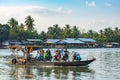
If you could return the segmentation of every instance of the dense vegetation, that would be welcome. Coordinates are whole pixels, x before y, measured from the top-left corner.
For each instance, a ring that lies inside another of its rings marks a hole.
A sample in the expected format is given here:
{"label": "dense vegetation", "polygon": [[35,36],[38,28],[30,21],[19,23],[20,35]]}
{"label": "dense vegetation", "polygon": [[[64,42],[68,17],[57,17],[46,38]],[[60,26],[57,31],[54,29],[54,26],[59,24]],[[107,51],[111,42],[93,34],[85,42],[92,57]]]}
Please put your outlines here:
{"label": "dense vegetation", "polygon": [[43,40],[47,39],[48,38],[60,39],[67,38],[92,38],[96,40],[98,44],[99,43],[100,44],[108,42],[119,42],[120,44],[120,30],[117,26],[114,30],[109,27],[104,29],[105,30],[101,30],[98,32],[91,30],[90,30],[87,32],[86,32],[79,30],[77,26],[71,26],[68,24],[64,26],[60,26],[57,24],[54,25],[49,27],[47,32],[41,31],[40,35],[34,27],[35,26],[34,24],[34,20],[31,16],[27,16],[25,19],[24,25],[22,22],[19,26],[19,24],[18,21],[14,18],[9,19],[7,24],[0,24],[0,42],[7,40],[19,40],[17,41],[25,40],[29,38],[30,39],[31,37],[31,39],[35,38],[39,38]]}

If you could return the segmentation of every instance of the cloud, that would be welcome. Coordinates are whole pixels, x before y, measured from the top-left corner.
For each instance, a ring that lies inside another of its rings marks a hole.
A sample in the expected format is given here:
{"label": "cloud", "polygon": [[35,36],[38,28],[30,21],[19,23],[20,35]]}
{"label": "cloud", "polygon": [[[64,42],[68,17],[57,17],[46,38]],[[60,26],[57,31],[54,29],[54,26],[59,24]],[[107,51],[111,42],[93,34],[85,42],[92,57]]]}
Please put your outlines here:
{"label": "cloud", "polygon": [[59,13],[69,14],[73,12],[71,9],[67,10],[65,10],[61,7],[60,7],[55,10],[55,11]]}
{"label": "cloud", "polygon": [[90,2],[86,1],[86,5],[90,7],[95,7],[96,5],[96,3],[94,1]]}
{"label": "cloud", "polygon": [[110,3],[105,3],[105,6],[110,7],[113,5]]}
{"label": "cloud", "polygon": [[37,6],[0,6],[0,16],[3,17],[3,16],[6,17],[10,18],[13,17],[18,17],[19,14],[19,17],[23,17],[24,16],[33,14],[34,15],[38,14],[39,15],[45,15],[43,14],[48,15],[54,15],[65,14],[63,15],[67,14],[71,14],[73,11],[70,9],[65,9],[61,7],[56,8],[52,8],[52,9],[47,7]]}
{"label": "cloud", "polygon": [[53,15],[64,14],[68,14],[72,13],[72,10],[70,9],[64,9],[61,7],[53,9],[45,7],[37,6],[30,6],[32,7],[28,7],[30,8],[26,10],[27,12],[39,14],[49,15]]}
{"label": "cloud", "polygon": [[100,19],[102,20],[98,19],[93,20],[95,19],[91,20],[87,20],[81,23],[83,23],[82,26],[84,26],[85,31],[86,30],[91,30],[91,29],[98,32],[98,31],[102,29],[103,31],[105,28],[112,27],[113,30],[115,27],[119,27],[120,29],[119,25],[120,26],[119,22],[120,24],[120,21],[114,20],[108,21],[110,20],[104,19]]}
{"label": "cloud", "polygon": [[[115,27],[120,25],[120,23],[119,25],[120,21],[119,18],[117,17],[119,19],[114,18],[115,19],[110,18],[107,20],[103,20],[93,19],[95,18],[90,19],[90,18],[86,16],[85,15],[83,19],[80,14],[78,15],[71,13],[74,12],[70,9],[67,9],[63,7],[52,8],[40,6],[0,6],[0,23],[2,24],[6,24],[11,17],[15,18],[20,23],[24,23],[25,19],[28,15],[31,15],[34,20],[35,20],[34,25],[35,23],[35,29],[39,32],[43,30],[44,31],[46,31],[48,27],[54,25],[54,24],[58,24],[64,26],[66,24],[75,25],[79,27],[80,28],[79,26],[83,26],[81,27],[86,29],[84,30],[94,29],[92,30],[97,30],[101,28],[101,29],[108,26],[115,26]],[[95,2],[94,5],[95,7]]]}
{"label": "cloud", "polygon": [[65,19],[68,19],[64,17],[68,16],[66,17],[70,16],[67,14],[71,14],[73,11],[70,9],[66,9],[61,7],[55,8],[51,8],[40,6],[0,6],[0,23],[2,24],[6,24],[10,18],[14,18],[20,23],[18,24],[23,23],[24,23],[25,19],[28,15],[33,16],[31,17],[35,20],[34,25],[35,23],[35,28],[40,31],[45,30],[47,30],[48,27],[54,24],[61,24],[67,22],[65,21],[69,21]]}

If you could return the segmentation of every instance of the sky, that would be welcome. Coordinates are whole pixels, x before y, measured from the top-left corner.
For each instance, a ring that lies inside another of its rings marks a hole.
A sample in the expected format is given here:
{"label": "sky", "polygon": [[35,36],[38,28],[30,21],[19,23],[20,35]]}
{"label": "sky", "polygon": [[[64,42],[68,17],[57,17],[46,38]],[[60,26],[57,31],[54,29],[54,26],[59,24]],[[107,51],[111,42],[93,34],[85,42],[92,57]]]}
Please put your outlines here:
{"label": "sky", "polygon": [[76,25],[81,31],[86,31],[91,30],[98,31],[102,29],[103,30],[106,28],[110,27],[113,29],[116,27],[120,28],[120,4],[120,0],[0,0],[0,23],[2,24],[6,24],[10,18],[14,18],[20,23],[18,24],[24,23],[26,17],[30,15],[35,21],[34,22],[35,26],[33,27],[39,32],[48,30],[48,27],[52,26],[55,24],[60,24],[58,25],[62,28],[67,24],[68,24],[72,26]]}

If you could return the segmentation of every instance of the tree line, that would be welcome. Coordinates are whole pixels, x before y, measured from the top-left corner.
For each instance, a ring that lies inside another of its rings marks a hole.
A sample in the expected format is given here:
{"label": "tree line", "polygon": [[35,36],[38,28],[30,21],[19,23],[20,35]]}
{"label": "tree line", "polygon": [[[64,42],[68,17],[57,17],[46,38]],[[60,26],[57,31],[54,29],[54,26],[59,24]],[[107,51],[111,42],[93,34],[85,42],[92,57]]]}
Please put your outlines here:
{"label": "tree line", "polygon": [[72,26],[68,24],[67,24],[64,26],[60,26],[57,24],[54,25],[49,27],[47,31],[48,32],[42,31],[39,33],[37,31],[34,27],[35,26],[34,21],[34,20],[31,16],[27,16],[25,19],[24,23],[19,24],[17,20],[14,18],[9,19],[7,24],[0,24],[0,35],[1,33],[0,39],[0,43],[6,40],[17,40],[19,41],[29,39],[38,39],[38,38],[42,40],[45,40],[49,38],[52,39],[56,39],[73,38],[91,38],[96,40],[98,44],[101,44],[109,42],[119,42],[120,44],[120,30],[117,26],[115,29],[113,29],[110,27],[108,27],[103,30],[99,30],[99,32],[93,31],[94,30],[89,30],[86,32],[82,30],[78,30],[80,29],[75,25],[76,26]]}

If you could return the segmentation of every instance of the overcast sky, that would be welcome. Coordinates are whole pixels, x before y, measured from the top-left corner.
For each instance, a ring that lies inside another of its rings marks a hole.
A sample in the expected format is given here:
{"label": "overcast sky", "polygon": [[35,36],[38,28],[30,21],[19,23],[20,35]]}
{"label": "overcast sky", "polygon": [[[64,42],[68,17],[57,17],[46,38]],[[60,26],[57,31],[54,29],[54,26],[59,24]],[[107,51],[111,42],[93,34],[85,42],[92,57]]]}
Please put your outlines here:
{"label": "overcast sky", "polygon": [[24,23],[26,17],[29,15],[33,18],[34,18],[35,22],[34,21],[35,26],[34,26],[39,32],[43,30],[47,32],[47,28],[55,24],[60,24],[58,25],[63,26],[66,24],[70,24],[71,26],[76,25],[81,30],[85,29],[86,31],[91,29],[95,31],[98,31],[105,28],[110,27],[113,29],[116,27],[120,28],[120,0],[0,0],[0,23],[2,24],[6,24],[11,17],[15,18],[19,23]]}

